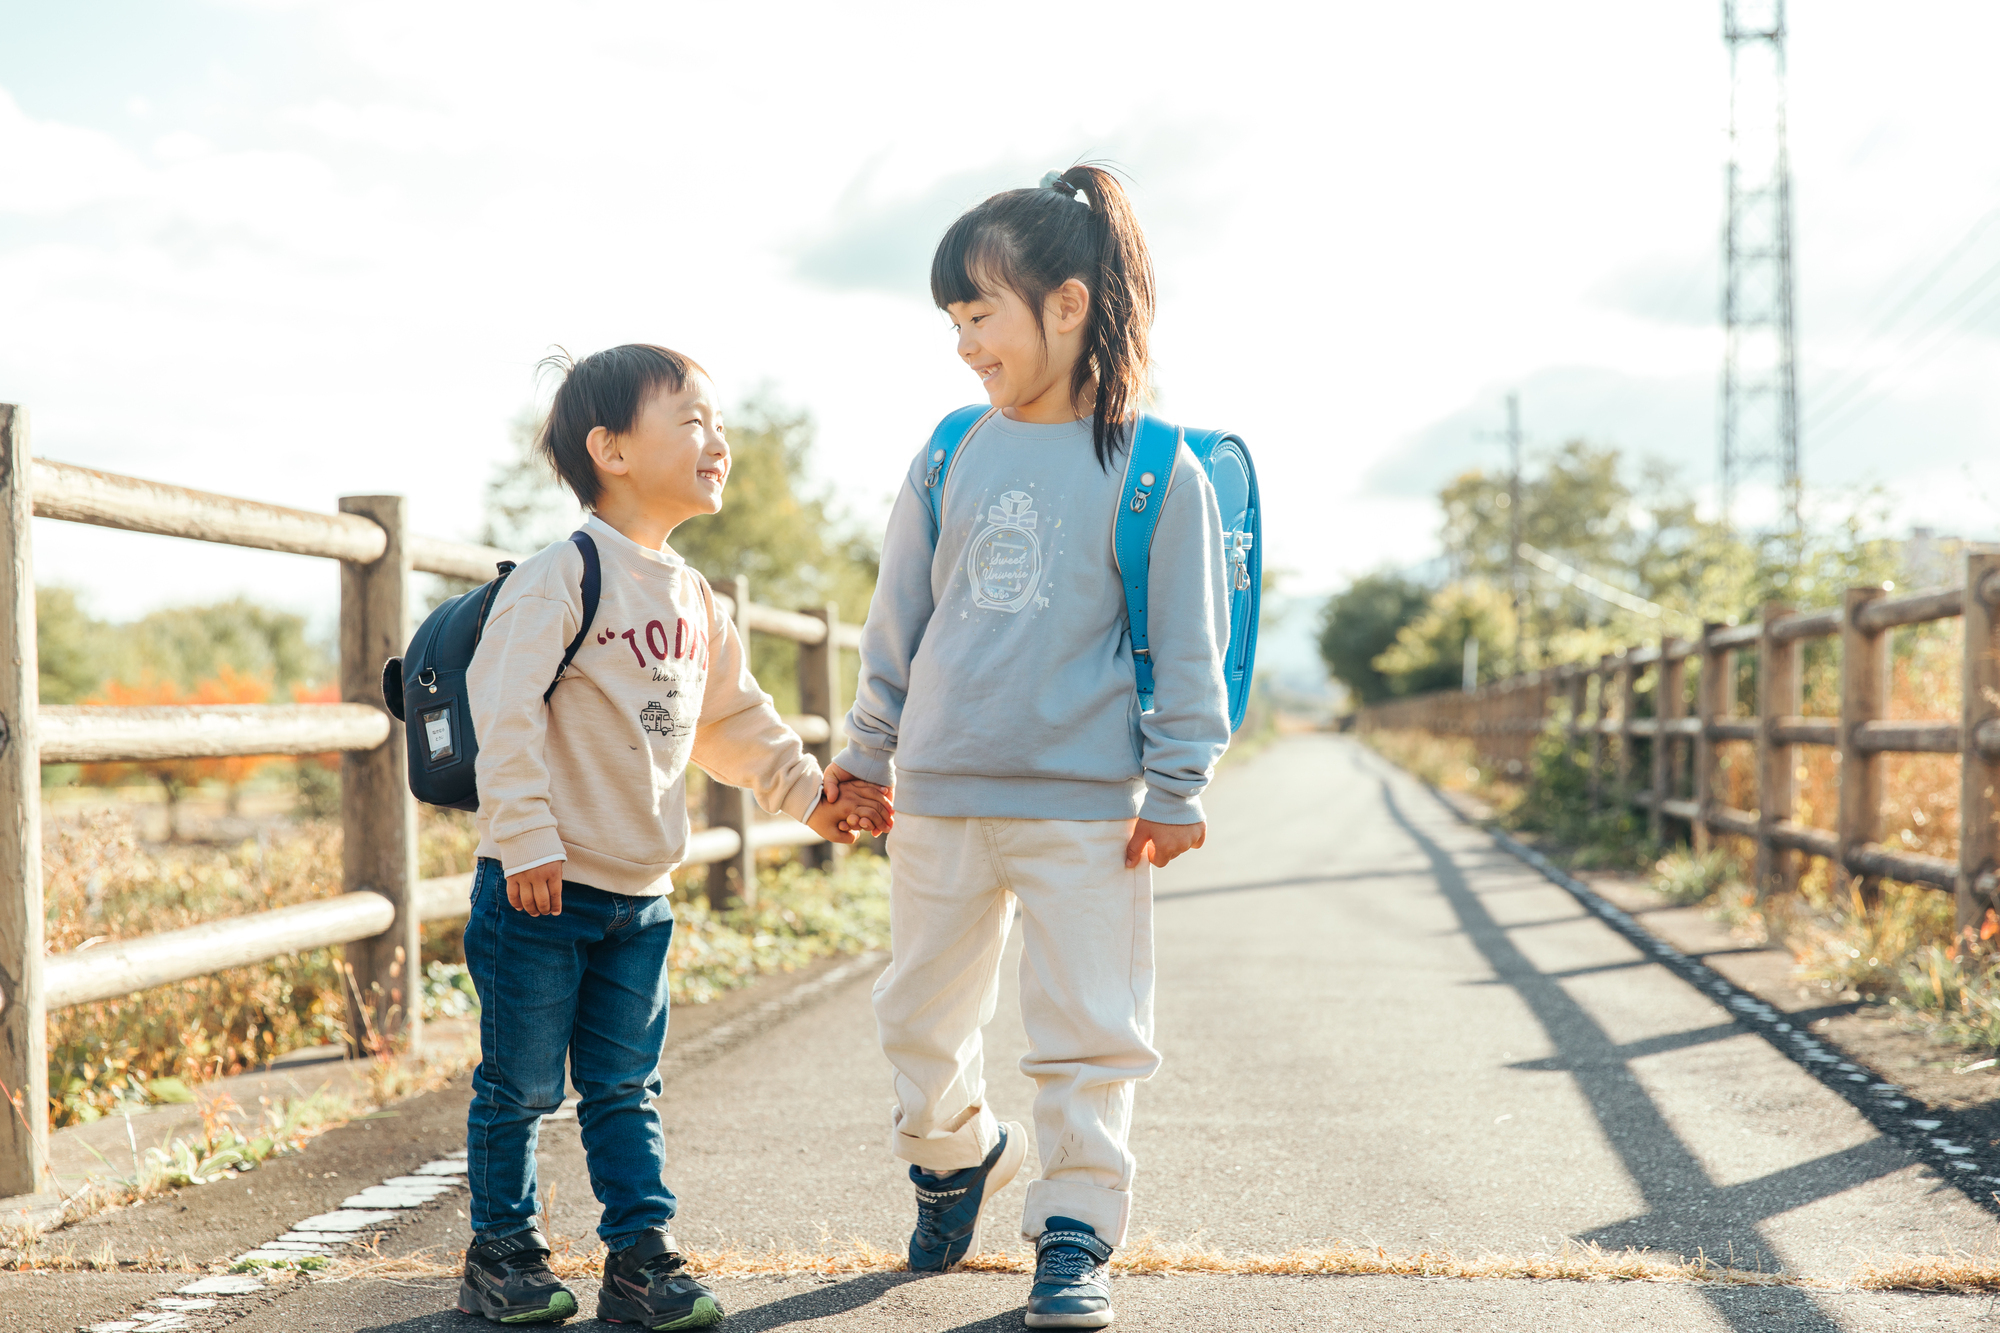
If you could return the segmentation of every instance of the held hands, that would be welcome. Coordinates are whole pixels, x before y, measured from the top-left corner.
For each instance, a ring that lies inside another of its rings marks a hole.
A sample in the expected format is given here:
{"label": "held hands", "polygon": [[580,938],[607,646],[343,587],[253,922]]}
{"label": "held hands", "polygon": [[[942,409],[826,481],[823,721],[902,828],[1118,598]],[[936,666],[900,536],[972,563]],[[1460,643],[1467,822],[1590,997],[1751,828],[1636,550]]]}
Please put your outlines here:
{"label": "held hands", "polygon": [[1183,853],[1201,847],[1205,840],[1205,823],[1183,824],[1164,824],[1141,818],[1136,820],[1126,850],[1126,869],[1137,867],[1143,857],[1156,867],[1163,867]]}
{"label": "held hands", "polygon": [[892,797],[889,790],[855,778],[835,765],[830,765],[823,776],[824,798],[807,821],[809,826],[832,842],[853,843],[858,833],[885,834],[893,827],[894,817]]}
{"label": "held hands", "polygon": [[532,916],[561,915],[561,908],[564,862],[556,861],[528,869],[507,878],[506,888],[509,905]]}

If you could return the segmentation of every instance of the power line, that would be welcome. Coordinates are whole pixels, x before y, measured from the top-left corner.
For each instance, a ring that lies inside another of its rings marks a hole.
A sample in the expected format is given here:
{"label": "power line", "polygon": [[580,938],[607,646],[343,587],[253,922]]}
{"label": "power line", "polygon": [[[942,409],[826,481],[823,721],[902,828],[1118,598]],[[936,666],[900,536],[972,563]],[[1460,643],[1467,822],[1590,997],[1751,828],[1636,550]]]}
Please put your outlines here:
{"label": "power line", "polygon": [[1699,622],[1692,617],[1635,595],[1593,576],[1526,542],[1517,544],[1516,550],[1521,559],[1551,575],[1560,582],[1590,597],[1655,620],[1675,620],[1691,626],[1698,626]]}
{"label": "power line", "polygon": [[[1833,413],[1824,424],[1815,424],[1817,438],[1826,439],[1838,434],[1888,398],[1894,392],[1894,385],[1886,385],[1844,410]],[[1950,330],[1946,338],[1928,351],[1927,355],[1938,355],[1953,345],[1966,333],[1977,327],[1989,316],[2000,310],[2000,298],[1989,302]]]}
{"label": "power line", "polygon": [[[1805,423],[1809,427],[1818,427],[1838,413],[1888,374],[1908,363],[1913,352],[1920,352],[1919,344],[1944,327],[1946,321],[1986,293],[2000,275],[2000,261],[1996,261],[1941,309],[1906,336],[1889,361],[1834,395],[1816,407]],[[1964,331],[1962,323],[1955,332]]]}

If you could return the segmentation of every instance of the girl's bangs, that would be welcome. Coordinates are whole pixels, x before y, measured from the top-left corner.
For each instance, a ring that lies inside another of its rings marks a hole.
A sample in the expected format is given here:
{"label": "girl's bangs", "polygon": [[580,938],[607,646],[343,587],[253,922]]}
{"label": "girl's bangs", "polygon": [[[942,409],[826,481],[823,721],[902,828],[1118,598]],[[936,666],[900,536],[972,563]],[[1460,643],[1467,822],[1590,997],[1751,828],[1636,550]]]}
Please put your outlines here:
{"label": "girl's bangs", "polygon": [[934,303],[941,311],[952,305],[990,298],[1003,288],[1013,288],[1005,246],[993,228],[981,224],[981,220],[969,214],[958,219],[946,233],[934,255],[930,281]]}

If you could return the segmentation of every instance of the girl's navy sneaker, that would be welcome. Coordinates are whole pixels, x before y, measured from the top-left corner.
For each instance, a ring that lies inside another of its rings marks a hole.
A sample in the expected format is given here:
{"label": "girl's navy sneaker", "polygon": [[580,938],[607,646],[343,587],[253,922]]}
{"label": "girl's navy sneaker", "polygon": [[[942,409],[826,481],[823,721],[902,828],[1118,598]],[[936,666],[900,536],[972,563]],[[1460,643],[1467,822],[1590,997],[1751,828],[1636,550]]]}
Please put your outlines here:
{"label": "girl's navy sneaker", "polygon": [[457,1306],[460,1311],[507,1324],[559,1322],[574,1315],[578,1307],[574,1296],[551,1271],[546,1261],[551,1248],[536,1226],[522,1232],[472,1245],[467,1251]]}
{"label": "girl's navy sneaker", "polygon": [[938,1177],[912,1165],[909,1175],[916,1187],[918,1219],[909,1244],[909,1269],[918,1272],[942,1272],[980,1250],[982,1226],[993,1199],[1016,1177],[1025,1159],[1026,1133],[1021,1124],[1009,1122],[999,1127],[999,1141],[980,1165]]}
{"label": "girl's navy sneaker", "polygon": [[1113,1248],[1098,1237],[1090,1226],[1066,1217],[1050,1217],[1037,1243],[1037,1268],[1025,1315],[1027,1328],[1103,1328],[1113,1321],[1108,1264]]}
{"label": "girl's navy sneaker", "polygon": [[722,1320],[724,1312],[714,1294],[688,1272],[671,1234],[658,1228],[642,1234],[638,1240],[606,1255],[596,1317],[605,1322],[637,1324],[652,1331],[709,1328]]}

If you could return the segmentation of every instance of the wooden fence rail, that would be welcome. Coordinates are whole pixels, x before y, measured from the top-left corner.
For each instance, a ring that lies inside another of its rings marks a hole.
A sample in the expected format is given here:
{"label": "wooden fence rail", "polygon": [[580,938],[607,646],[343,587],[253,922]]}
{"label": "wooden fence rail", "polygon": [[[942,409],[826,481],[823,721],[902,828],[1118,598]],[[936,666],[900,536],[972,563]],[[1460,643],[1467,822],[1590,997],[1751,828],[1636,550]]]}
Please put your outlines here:
{"label": "wooden fence rail", "polygon": [[[1566,705],[1566,740],[1580,755],[1593,805],[1612,795],[1646,812],[1652,836],[1662,841],[1680,825],[1699,851],[1715,833],[1750,838],[1756,846],[1755,883],[1760,896],[1795,886],[1801,855],[1823,857],[1869,902],[1884,878],[1951,890],[1961,928],[2000,902],[2000,599],[2000,551],[1968,553],[1961,585],[1894,596],[1879,588],[1851,588],[1840,607],[1803,612],[1773,602],[1750,625],[1708,625],[1698,640],[1669,639],[1602,658],[1599,662],[1528,673],[1467,692],[1435,693],[1367,706],[1356,719],[1359,731],[1414,730],[1469,738],[1484,760],[1519,774],[1560,701]],[[1961,758],[1959,855],[1953,860],[1883,846],[1883,755],[1898,753],[1954,754]],[[1891,629],[1959,617],[1965,621],[1959,718],[1887,719]],[[1833,829],[1797,823],[1797,751],[1800,746],[1832,747],[1838,754],[1839,797]],[[1801,716],[1800,644],[1815,638],[1839,639],[1840,712],[1838,717]],[[1721,742],[1754,744],[1757,810],[1737,810],[1721,802]],[[1758,707],[1754,717],[1736,713],[1740,656],[1754,660]],[[1652,672],[1652,714],[1641,714],[1639,685]],[[1685,668],[1699,664],[1691,700]],[[1643,787],[1637,769],[1642,752],[1647,762]]]}
{"label": "wooden fence rail", "polygon": [[[0,403],[0,625],[12,650],[0,656],[0,1060],[0,1194],[0,1210],[48,1205],[46,1019],[48,1010],[97,1001],[310,949],[341,945],[352,977],[349,1030],[415,1043],[422,1029],[417,967],[419,925],[466,914],[471,874],[417,880],[415,806],[406,783],[404,729],[381,706],[381,662],[402,650],[414,625],[413,572],[485,581],[509,552],[409,533],[401,496],[344,496],[338,513],[316,513],[111,474],[31,457],[26,410]],[[39,704],[31,517],[40,517],[341,561],[340,704],[124,708]],[[39,771],[43,764],[341,752],[344,882],[341,896],[44,957]],[[719,583],[721,608],[744,631],[797,641],[802,714],[786,719],[824,764],[839,744],[840,649],[859,647],[859,626],[843,624],[832,605],[795,612],[756,604],[741,581]],[[708,896],[716,905],[754,891],[754,853],[762,847],[800,847],[823,859],[833,850],[796,820],[757,820],[749,794],[711,782],[708,827],[691,835],[685,863],[709,865]]]}

